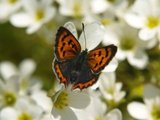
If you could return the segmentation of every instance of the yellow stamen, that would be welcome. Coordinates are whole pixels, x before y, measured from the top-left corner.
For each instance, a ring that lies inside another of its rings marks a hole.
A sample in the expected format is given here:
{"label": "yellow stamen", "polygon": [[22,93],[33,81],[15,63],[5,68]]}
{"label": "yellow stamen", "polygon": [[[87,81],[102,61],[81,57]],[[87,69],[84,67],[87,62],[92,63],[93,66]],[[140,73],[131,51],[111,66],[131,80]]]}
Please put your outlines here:
{"label": "yellow stamen", "polygon": [[18,116],[18,120],[32,120],[32,116],[26,113],[23,113]]}
{"label": "yellow stamen", "polygon": [[160,21],[158,17],[153,16],[149,16],[147,19],[146,23],[147,27],[151,29],[157,27],[159,25]]}
{"label": "yellow stamen", "polygon": [[14,93],[10,92],[6,92],[4,95],[5,104],[8,106],[10,106],[14,105],[16,101],[16,97]]}
{"label": "yellow stamen", "polygon": [[57,99],[54,103],[54,107],[56,107],[58,109],[63,109],[68,106],[68,93],[64,91],[62,91],[59,95]]}

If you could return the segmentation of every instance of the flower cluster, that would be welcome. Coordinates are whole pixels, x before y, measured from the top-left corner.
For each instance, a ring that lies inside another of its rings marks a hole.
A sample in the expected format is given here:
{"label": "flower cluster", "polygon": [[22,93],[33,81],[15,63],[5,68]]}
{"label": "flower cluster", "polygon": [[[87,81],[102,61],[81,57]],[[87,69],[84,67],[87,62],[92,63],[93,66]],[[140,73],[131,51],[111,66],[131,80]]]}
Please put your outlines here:
{"label": "flower cluster", "polygon": [[31,76],[34,71],[35,71],[36,65],[34,61],[30,59],[24,59],[20,64],[18,69],[13,63],[7,61],[3,62],[0,63],[0,69],[2,77],[2,79],[0,79],[0,119],[3,120],[11,120],[9,119],[18,120],[45,120],[45,116],[50,117],[51,107],[52,102],[51,101],[47,96],[47,92],[43,90],[42,91],[42,86],[38,79]]}
{"label": "flower cluster", "polygon": [[[160,119],[160,45],[160,0],[75,0],[0,0],[0,49],[1,53],[0,58],[0,120],[87,120],[128,120],[133,119],[156,120]],[[90,51],[98,47],[102,47],[113,44],[117,47],[117,53],[107,66],[101,72],[97,82],[93,85],[85,89],[72,89],[72,85],[64,86],[54,74],[54,68],[52,61],[56,57],[54,53],[55,45],[56,32],[61,25],[70,31],[80,44],[82,51],[86,49]]]}

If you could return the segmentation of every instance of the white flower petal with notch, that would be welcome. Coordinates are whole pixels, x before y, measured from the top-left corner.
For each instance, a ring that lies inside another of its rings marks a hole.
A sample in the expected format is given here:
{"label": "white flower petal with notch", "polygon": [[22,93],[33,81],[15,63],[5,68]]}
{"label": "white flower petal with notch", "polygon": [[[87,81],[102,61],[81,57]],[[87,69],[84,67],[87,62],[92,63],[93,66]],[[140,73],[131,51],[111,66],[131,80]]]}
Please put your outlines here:
{"label": "white flower petal with notch", "polygon": [[11,107],[5,107],[5,108],[1,110],[0,115],[0,120],[11,120],[12,117],[12,120],[17,120],[17,116],[18,114],[16,110]]}
{"label": "white flower petal with notch", "polygon": [[39,29],[41,28],[39,27],[41,27],[43,23],[39,22],[34,24],[33,24],[28,27],[27,29],[27,33],[30,34],[34,33],[35,32]]}
{"label": "white flower petal with notch", "polygon": [[139,102],[132,102],[128,104],[127,109],[130,115],[135,118],[138,119],[147,119],[148,117],[147,109],[145,105]]}
{"label": "white flower petal with notch", "polygon": [[122,114],[120,110],[118,109],[114,109],[108,113],[105,117],[105,120],[122,120]]}
{"label": "white flower petal with notch", "polygon": [[27,59],[23,60],[20,64],[19,68],[20,70],[20,74],[24,76],[29,76],[34,72],[36,68],[36,64],[35,61],[34,61],[31,59]]}
{"label": "white flower petal with notch", "polygon": [[16,27],[26,27],[32,23],[33,21],[31,17],[32,16],[27,15],[29,14],[23,13],[17,13],[13,15],[12,15],[10,19],[11,24]]}
{"label": "white flower petal with notch", "polygon": [[144,28],[139,31],[139,36],[142,40],[146,41],[151,39],[154,38],[157,32],[157,28],[152,29],[148,28]]}
{"label": "white flower petal with notch", "polygon": [[[94,22],[90,24],[88,24],[86,25],[80,36],[79,41],[81,45],[83,51],[84,49],[85,51],[85,45],[86,47],[89,51],[95,48],[102,40],[104,36],[104,29],[98,22]],[[86,36],[86,42],[85,40],[84,35],[84,31]],[[86,43],[86,46],[85,44]]]}
{"label": "white flower petal with notch", "polygon": [[148,57],[146,53],[142,51],[139,50],[138,52],[138,49],[136,53],[132,53],[128,54],[128,57],[127,58],[129,63],[134,66],[140,69],[144,69],[148,63]]}
{"label": "white flower petal with notch", "polygon": [[82,109],[86,107],[87,107],[87,106],[90,102],[90,98],[88,93],[86,92],[88,91],[80,91],[76,90],[78,91],[70,91],[69,96],[69,102],[70,100],[69,105],[72,107],[78,109]]}
{"label": "white flower petal with notch", "polygon": [[5,81],[6,80],[7,80],[12,76],[16,74],[17,74],[18,71],[15,65],[12,63],[8,61],[4,61],[6,62],[1,62],[0,65],[0,73]]}
{"label": "white flower petal with notch", "polygon": [[145,17],[138,15],[137,15],[133,13],[126,13],[124,17],[124,18],[129,25],[136,28],[141,28],[145,26],[144,24],[145,22]]}
{"label": "white flower petal with notch", "polygon": [[113,72],[117,69],[118,65],[118,60],[115,58],[113,58],[109,64],[101,71],[104,72]]}

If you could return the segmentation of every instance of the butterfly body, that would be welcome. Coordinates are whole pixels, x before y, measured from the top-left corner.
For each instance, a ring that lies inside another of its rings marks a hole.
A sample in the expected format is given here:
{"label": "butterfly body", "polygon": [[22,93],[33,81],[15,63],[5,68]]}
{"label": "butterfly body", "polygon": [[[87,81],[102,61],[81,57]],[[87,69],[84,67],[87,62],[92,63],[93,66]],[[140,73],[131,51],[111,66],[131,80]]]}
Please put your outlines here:
{"label": "butterfly body", "polygon": [[81,89],[86,88],[90,86],[96,82],[100,74],[100,73],[113,57],[115,54],[117,50],[117,47],[113,45],[110,45],[105,47],[99,48],[89,51],[86,49],[82,51],[81,52],[81,47],[78,41],[70,32],[70,31],[63,27],[60,27],[57,33],[56,40],[55,52],[56,58],[54,61],[54,70],[57,77],[60,81],[60,83],[63,83],[66,87],[70,84],[72,85],[72,89],[76,89],[77,88]]}
{"label": "butterfly body", "polygon": [[84,83],[89,79],[94,79],[92,78],[97,77],[98,79],[99,74],[93,73],[87,64],[87,49],[83,51],[73,59],[64,61],[62,62],[58,62],[56,59],[55,64],[55,65],[59,65],[59,67],[64,77],[68,79],[67,83],[64,83],[66,87],[69,84],[75,85],[80,83]]}

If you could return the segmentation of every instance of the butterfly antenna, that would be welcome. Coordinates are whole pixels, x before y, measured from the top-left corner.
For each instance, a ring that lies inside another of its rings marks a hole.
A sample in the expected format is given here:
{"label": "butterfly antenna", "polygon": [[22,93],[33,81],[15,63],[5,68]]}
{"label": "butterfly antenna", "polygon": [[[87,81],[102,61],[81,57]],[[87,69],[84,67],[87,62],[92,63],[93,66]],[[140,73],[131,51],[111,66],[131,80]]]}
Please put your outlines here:
{"label": "butterfly antenna", "polygon": [[86,38],[84,26],[84,23],[82,23],[82,29],[84,33],[85,45],[85,50],[86,48]]}

